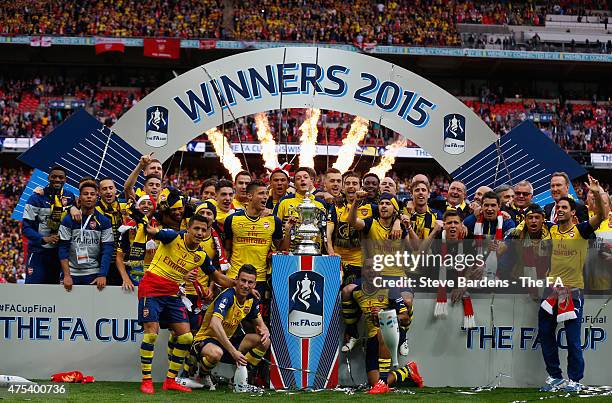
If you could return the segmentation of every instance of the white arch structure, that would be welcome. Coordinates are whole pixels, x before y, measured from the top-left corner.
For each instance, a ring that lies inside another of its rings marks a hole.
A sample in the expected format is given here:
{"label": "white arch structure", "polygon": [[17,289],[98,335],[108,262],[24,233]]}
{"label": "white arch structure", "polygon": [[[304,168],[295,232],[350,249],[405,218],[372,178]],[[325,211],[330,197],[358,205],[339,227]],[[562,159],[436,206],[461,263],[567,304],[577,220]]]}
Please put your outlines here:
{"label": "white arch structure", "polygon": [[142,154],[153,152],[163,162],[183,145],[210,129],[237,118],[265,111],[289,108],[322,108],[357,115],[396,131],[425,149],[448,172],[452,172],[493,143],[497,137],[475,113],[454,96],[427,80],[399,66],[364,54],[324,48],[308,47],[290,47],[251,51],[223,58],[195,68],[169,81],[141,100],[117,121],[112,130]]}

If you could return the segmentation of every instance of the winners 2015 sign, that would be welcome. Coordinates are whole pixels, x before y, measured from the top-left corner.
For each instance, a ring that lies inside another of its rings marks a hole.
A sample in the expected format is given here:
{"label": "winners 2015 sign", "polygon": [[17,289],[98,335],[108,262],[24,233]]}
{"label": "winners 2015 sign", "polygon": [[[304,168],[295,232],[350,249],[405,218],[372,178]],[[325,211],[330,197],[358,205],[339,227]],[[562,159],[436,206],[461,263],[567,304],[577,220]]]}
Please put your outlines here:
{"label": "winners 2015 sign", "polygon": [[195,68],[170,81],[147,96],[122,116],[111,129],[142,154],[154,152],[162,162],[182,146],[209,129],[231,122],[235,119],[260,112],[290,108],[315,108],[333,110],[363,117],[395,131],[418,144],[449,172],[456,170],[462,161],[467,161],[496,140],[496,136],[476,114],[459,100],[429,81],[394,64],[363,54],[323,48],[296,47],[260,50],[227,57]]}

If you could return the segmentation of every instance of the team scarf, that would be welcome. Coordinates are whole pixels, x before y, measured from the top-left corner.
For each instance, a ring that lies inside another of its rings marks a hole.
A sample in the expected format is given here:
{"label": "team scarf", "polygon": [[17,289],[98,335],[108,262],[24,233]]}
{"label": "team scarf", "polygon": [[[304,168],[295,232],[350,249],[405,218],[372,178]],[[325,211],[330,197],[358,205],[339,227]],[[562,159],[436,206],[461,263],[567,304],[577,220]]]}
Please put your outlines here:
{"label": "team scarf", "polygon": [[446,210],[454,210],[458,212],[461,217],[465,218],[466,211],[469,215],[469,205],[464,201],[458,205],[454,205],[447,201],[446,199]]}
{"label": "team scarf", "polygon": [[96,207],[96,209],[110,219],[112,224],[113,232],[116,232],[123,221],[123,217],[120,204],[117,200],[109,204],[108,204],[101,199]]}
{"label": "team scarf", "polygon": [[515,220],[514,220],[517,225],[525,220],[527,211],[528,211],[528,207],[526,208],[521,208],[517,207],[514,203],[511,206],[511,207],[515,214],[514,215]]}
{"label": "team scarf", "polygon": [[522,221],[514,230],[514,234],[517,234],[520,240],[522,240],[521,246],[522,250],[522,259],[524,271],[523,276],[531,278],[535,280],[544,277],[548,269],[546,263],[548,255],[543,247],[543,242],[549,241],[551,239],[550,232],[546,225],[543,224],[539,237],[531,237],[527,229],[525,221]]}
{"label": "team scarf", "polygon": [[[96,209],[110,220],[114,239],[116,245],[118,245],[120,236],[119,228],[123,222],[123,216],[120,203],[117,200],[109,204],[100,199]],[[116,248],[113,248],[113,257],[116,256]]]}
{"label": "team scarf", "polygon": [[568,320],[572,320],[577,318],[572,297],[571,289],[567,287],[548,288],[545,293],[545,298],[541,304],[542,309],[550,315],[553,315],[555,304],[557,307],[557,322],[560,323]]}
{"label": "team scarf", "polygon": [[439,270],[439,277],[438,275],[439,283],[437,293],[436,302],[434,310],[434,318],[446,318],[448,314],[447,293],[446,284],[447,274],[447,270],[444,264],[444,259],[448,252],[446,240],[446,230],[442,230],[441,253],[441,263]]}
{"label": "team scarf", "polygon": [[426,239],[429,235],[435,221],[435,216],[427,206],[427,210],[421,214],[416,212],[413,212],[410,219],[413,225],[415,232],[420,239]]}
{"label": "team scarf", "polygon": [[213,243],[217,253],[220,269],[224,274],[230,269],[230,265],[226,257],[225,251],[222,240],[221,236],[215,228],[211,228],[211,235],[213,239]]}
{"label": "team scarf", "polygon": [[[436,304],[434,310],[434,317],[438,319],[445,319],[448,315],[447,291],[445,281],[446,281],[447,269],[443,264],[440,268],[439,275],[440,284],[437,290]],[[464,317],[464,327],[468,328],[475,327],[474,316],[473,309],[471,305],[471,300],[468,293],[463,297]],[[442,258],[442,262],[444,262],[445,257],[448,253],[448,247],[446,239],[446,232],[445,229],[442,233],[441,254]],[[457,254],[463,254],[463,244],[460,237],[458,244]]]}
{"label": "team scarf", "polygon": [[135,218],[127,218],[124,224],[119,227],[118,232],[127,236],[126,231],[132,231],[133,239],[130,243],[130,249],[127,253],[127,258],[124,263],[126,266],[130,267],[130,274],[133,279],[140,281],[144,275],[150,263],[145,260],[146,252],[158,248],[152,236],[147,233],[147,226],[150,222],[152,226],[157,226],[157,221],[153,216],[150,221],[146,216],[139,217],[135,216]]}
{"label": "team scarf", "polygon": [[191,282],[196,292],[196,302],[195,304],[188,298],[188,294],[186,292],[186,283],[184,282],[179,285],[178,295],[186,309],[191,312],[195,315],[199,315],[204,309],[204,296],[205,288],[197,279]]}
{"label": "team scarf", "polygon": [[[483,232],[484,222],[484,215],[481,213],[478,217],[474,229],[474,236],[478,253],[484,256],[484,236]],[[496,277],[497,267],[497,258],[496,253],[489,253],[486,259],[486,277],[493,279]],[[494,238],[495,241],[501,241],[503,238],[503,218],[502,211],[499,209],[496,219],[496,226]]]}
{"label": "team scarf", "polygon": [[[462,298],[464,313],[464,328],[467,329],[475,328],[475,318],[472,301],[469,293],[467,291]],[[481,213],[477,218],[477,221],[474,228],[474,237],[478,254],[484,255],[484,235],[483,231],[484,223],[484,214]],[[486,259],[485,266],[485,276],[491,278],[495,278],[497,269],[497,260],[496,253],[489,253]],[[503,218],[502,211],[499,209],[496,219],[496,228],[494,238],[495,241],[501,241],[503,238]]]}
{"label": "team scarf", "polygon": [[64,211],[65,207],[63,203],[63,189],[57,194],[52,194],[51,210],[48,220],[47,225],[52,233],[56,233],[59,229],[62,220],[64,216]]}
{"label": "team scarf", "polygon": [[462,299],[464,314],[464,323],[463,325],[464,329],[472,329],[476,327],[475,322],[475,317],[471,298],[469,293],[466,291],[463,296]]}
{"label": "team scarf", "polygon": [[[474,237],[479,254],[484,252],[484,237],[483,230],[484,216],[482,213],[477,217],[477,221],[474,228]],[[502,232],[503,224],[503,217],[502,212],[503,211],[499,210],[497,215],[496,222],[496,229],[494,239],[498,241],[503,239],[503,230]]]}

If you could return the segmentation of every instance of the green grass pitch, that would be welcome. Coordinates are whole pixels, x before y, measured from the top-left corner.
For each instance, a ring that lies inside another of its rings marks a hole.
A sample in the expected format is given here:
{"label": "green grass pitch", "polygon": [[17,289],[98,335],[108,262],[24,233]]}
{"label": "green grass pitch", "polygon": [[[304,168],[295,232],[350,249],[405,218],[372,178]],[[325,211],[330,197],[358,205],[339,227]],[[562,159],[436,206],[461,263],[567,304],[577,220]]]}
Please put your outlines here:
{"label": "green grass pitch", "polygon": [[[585,401],[583,397],[562,393],[541,393],[535,389],[501,388],[485,391],[476,391],[470,388],[438,388],[404,389],[384,395],[370,396],[361,391],[350,393],[342,391],[296,392],[266,392],[262,395],[235,394],[229,390],[227,386],[220,386],[218,391],[195,390],[191,393],[185,393],[161,390],[161,383],[155,383],[156,394],[152,396],[140,394],[138,383],[118,382],[97,382],[90,384],[66,384],[67,393],[63,395],[17,395],[8,393],[7,389],[0,389],[0,402],[15,401],[74,402],[146,402],[183,402],[204,401],[210,403],[235,402],[286,402],[290,399],[292,403],[304,402],[404,401],[425,402],[480,402],[565,401]],[[586,402],[610,402],[612,398],[612,389],[596,391],[586,391],[579,395],[590,395]]]}

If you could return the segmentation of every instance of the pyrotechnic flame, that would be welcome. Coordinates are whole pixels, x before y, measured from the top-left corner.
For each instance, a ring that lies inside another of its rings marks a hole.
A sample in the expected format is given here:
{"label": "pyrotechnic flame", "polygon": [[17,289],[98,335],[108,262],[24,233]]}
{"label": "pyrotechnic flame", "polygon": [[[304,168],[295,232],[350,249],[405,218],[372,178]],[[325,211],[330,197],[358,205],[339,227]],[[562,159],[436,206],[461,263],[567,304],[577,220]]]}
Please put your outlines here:
{"label": "pyrotechnic flame", "polygon": [[383,178],[385,175],[391,168],[395,161],[397,155],[400,149],[407,146],[407,140],[402,137],[387,147],[378,165],[370,169],[369,173],[375,173],[379,178]]}
{"label": "pyrotechnic flame", "polygon": [[314,168],[314,158],[316,151],[316,143],[318,131],[317,125],[320,115],[320,109],[312,108],[306,111],[307,118],[299,128],[302,133],[300,140],[301,145],[300,150],[299,166],[304,167],[309,167]]}
{"label": "pyrotechnic flame", "polygon": [[279,165],[276,149],[276,144],[269,127],[268,119],[265,113],[256,113],[255,120],[257,128],[257,136],[262,145],[262,155],[264,162],[264,167],[271,171],[280,166]]}
{"label": "pyrotechnic flame", "polygon": [[235,156],[229,143],[224,135],[216,128],[205,131],[214,148],[215,152],[219,157],[222,164],[232,176],[233,179],[238,173],[244,169],[240,160]]}
{"label": "pyrotechnic flame", "polygon": [[333,168],[337,169],[342,173],[346,172],[350,167],[352,165],[358,144],[363,140],[368,130],[368,120],[360,117],[356,116],[352,123],[346,138],[342,140],[342,145],[339,149],[338,153],[338,157],[335,163],[333,164]]}

